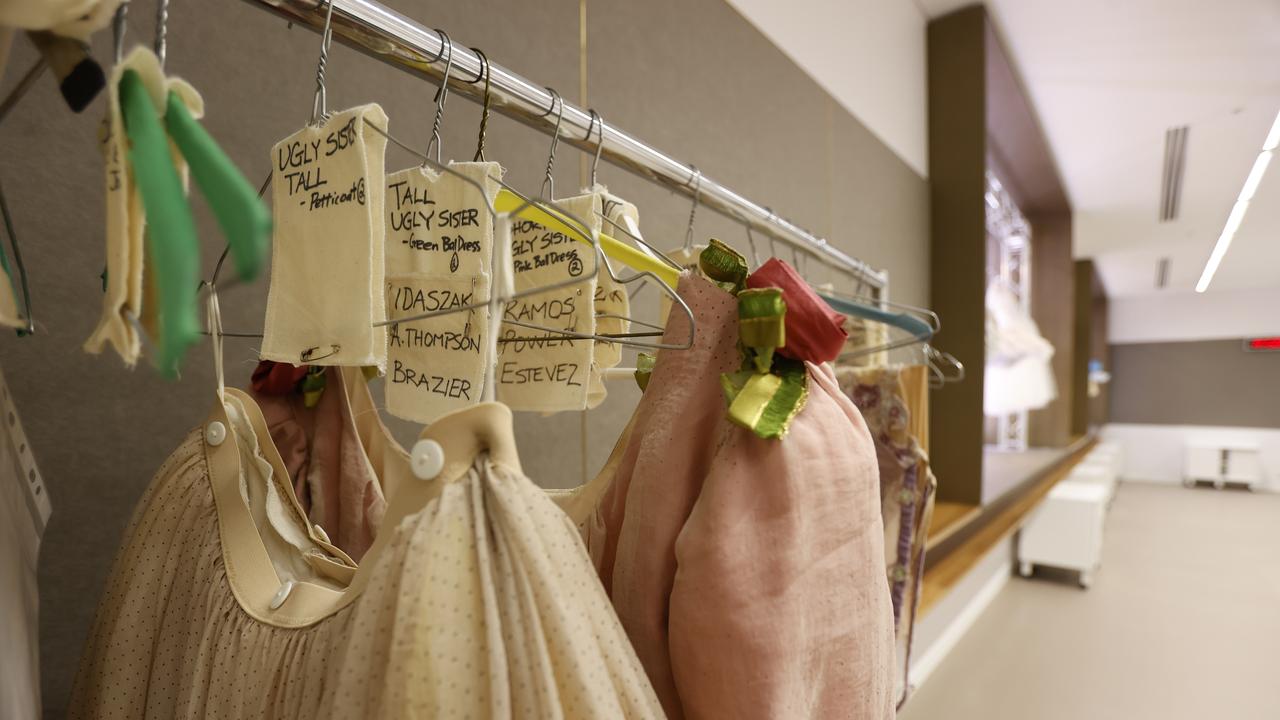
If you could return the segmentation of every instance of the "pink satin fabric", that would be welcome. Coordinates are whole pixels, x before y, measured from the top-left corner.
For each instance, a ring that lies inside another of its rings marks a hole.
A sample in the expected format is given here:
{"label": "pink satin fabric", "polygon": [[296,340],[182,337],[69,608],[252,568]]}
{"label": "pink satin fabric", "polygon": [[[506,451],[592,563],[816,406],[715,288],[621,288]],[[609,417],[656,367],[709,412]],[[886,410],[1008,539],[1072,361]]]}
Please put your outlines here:
{"label": "pink satin fabric", "polygon": [[326,368],[326,386],[315,408],[306,408],[302,393],[274,394],[259,392],[256,387],[249,391],[261,408],[269,430],[293,482],[296,496],[311,521],[321,526],[334,544],[358,562],[373,542],[386,507],[384,494],[356,428],[349,399],[345,392],[340,368]]}
{"label": "pink satin fabric", "polygon": [[[894,622],[884,570],[883,537],[875,450],[863,420],[826,369],[809,364],[810,398],[783,440],[765,440],[727,421],[718,375],[738,368],[736,299],[700,277],[685,274],[678,288],[697,319],[696,347],[687,351],[663,351],[636,414],[603,472],[613,480],[588,531],[589,544],[617,612],[670,718],[893,718]],[[672,312],[666,332],[668,342],[688,336],[687,319]]]}

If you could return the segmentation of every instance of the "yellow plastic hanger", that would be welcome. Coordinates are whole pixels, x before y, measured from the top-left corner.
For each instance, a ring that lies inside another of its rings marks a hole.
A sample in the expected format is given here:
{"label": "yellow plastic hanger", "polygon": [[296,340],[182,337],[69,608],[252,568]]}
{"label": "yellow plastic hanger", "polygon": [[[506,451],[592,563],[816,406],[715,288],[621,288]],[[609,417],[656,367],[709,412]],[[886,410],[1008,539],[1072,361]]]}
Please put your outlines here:
{"label": "yellow plastic hanger", "polygon": [[[679,272],[675,269],[631,246],[601,232],[598,237],[602,249],[607,256],[638,272],[652,272],[673,288],[678,284]],[[517,217],[535,222],[586,243],[580,231],[568,224],[565,220],[546,211],[543,207],[528,204],[526,200],[506,189],[501,189],[496,199],[494,208],[501,213],[509,213],[515,211]]]}

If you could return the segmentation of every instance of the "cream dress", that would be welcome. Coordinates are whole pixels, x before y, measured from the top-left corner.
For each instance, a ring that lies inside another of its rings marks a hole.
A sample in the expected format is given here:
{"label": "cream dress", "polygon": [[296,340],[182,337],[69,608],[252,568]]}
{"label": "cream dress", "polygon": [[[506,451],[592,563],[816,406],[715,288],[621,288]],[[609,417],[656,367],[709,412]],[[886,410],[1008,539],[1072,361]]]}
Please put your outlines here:
{"label": "cream dress", "polygon": [[192,432],[159,471],[134,514],[99,608],[72,695],[70,718],[662,718],[662,709],[600,584],[571,518],[522,474],[512,437],[510,411],[503,405],[483,404],[446,416],[422,434],[443,446],[446,466],[434,480],[422,481],[410,472],[407,454],[387,436],[362,384],[350,397],[372,466],[390,499],[380,533],[358,566],[305,519],[256,403],[242,392],[227,389],[202,428]]}

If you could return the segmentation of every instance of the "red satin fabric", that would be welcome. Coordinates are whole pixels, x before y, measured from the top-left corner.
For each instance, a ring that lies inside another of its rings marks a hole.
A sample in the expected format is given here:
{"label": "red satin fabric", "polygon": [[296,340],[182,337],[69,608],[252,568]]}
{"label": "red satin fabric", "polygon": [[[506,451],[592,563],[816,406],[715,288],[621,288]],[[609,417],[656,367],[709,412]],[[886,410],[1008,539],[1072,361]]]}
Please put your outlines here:
{"label": "red satin fabric", "polygon": [[254,392],[259,395],[287,395],[295,392],[299,383],[306,375],[308,371],[308,366],[295,366],[291,364],[267,360],[262,360],[258,364],[252,375],[251,385]]}
{"label": "red satin fabric", "polygon": [[787,306],[785,325],[786,344],[777,351],[787,357],[819,364],[833,360],[839,355],[848,336],[843,327],[846,318],[829,307],[785,261],[772,258],[747,277],[747,287],[754,288],[775,287],[781,289]]}

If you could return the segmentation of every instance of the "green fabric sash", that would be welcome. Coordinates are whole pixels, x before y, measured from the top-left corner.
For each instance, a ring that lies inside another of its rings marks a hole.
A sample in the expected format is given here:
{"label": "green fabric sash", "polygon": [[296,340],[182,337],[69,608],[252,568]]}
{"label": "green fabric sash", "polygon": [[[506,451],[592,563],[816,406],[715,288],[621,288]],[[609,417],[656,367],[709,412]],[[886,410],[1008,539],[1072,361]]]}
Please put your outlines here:
{"label": "green fabric sash", "polygon": [[721,383],[728,405],[728,419],[766,439],[784,437],[791,422],[803,407],[808,397],[808,377],[804,363],[775,354],[776,349],[785,345],[786,303],[780,288],[746,289],[748,266],[744,257],[723,242],[713,239],[699,257],[699,266],[703,273],[720,287],[738,298],[739,344],[744,363],[738,372],[722,374]]}

